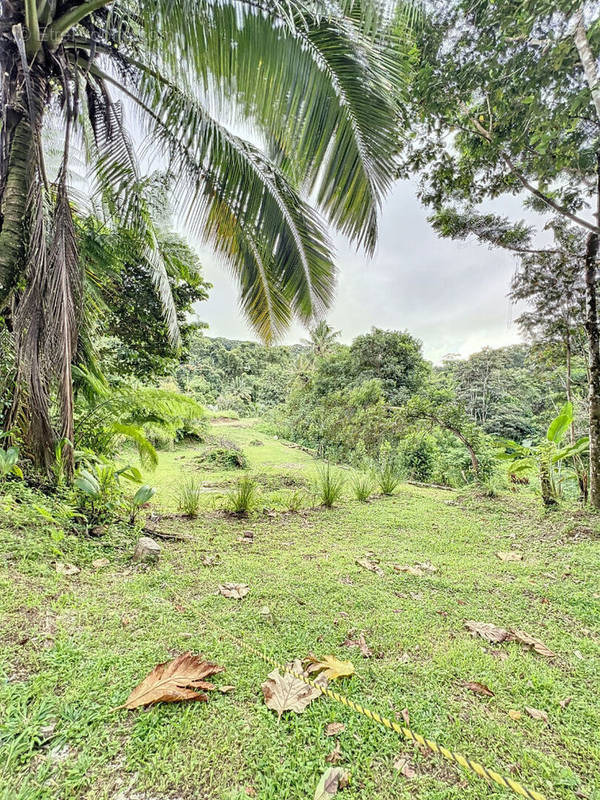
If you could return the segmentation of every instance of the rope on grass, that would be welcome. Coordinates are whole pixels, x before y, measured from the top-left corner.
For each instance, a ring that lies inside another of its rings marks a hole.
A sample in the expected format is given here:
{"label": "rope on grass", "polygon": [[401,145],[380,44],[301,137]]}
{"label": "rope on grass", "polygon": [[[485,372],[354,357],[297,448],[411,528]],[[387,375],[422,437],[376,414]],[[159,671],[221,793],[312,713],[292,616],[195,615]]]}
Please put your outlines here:
{"label": "rope on grass", "polygon": [[287,673],[318,690],[327,697],[346,706],[376,723],[395,732],[414,744],[421,746],[489,782],[510,790],[516,794],[528,800],[547,800],[545,795],[523,785],[517,781],[501,774],[443,746],[432,740],[426,738],[407,727],[389,719],[369,709],[338,692],[323,686],[311,679],[270,657],[245,641],[234,636],[227,631],[219,631],[232,640],[238,645],[248,650],[260,658],[266,663],[275,667],[283,673]]}

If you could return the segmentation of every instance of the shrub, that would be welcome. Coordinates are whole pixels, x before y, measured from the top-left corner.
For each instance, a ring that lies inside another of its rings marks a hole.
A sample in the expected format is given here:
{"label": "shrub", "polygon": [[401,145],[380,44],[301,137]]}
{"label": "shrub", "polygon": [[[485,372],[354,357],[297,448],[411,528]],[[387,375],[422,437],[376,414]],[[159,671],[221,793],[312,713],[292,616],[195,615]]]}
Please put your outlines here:
{"label": "shrub", "polygon": [[178,509],[188,517],[196,517],[198,513],[201,504],[202,484],[193,477],[189,477],[182,483],[177,496],[177,503]]}
{"label": "shrub", "polygon": [[332,470],[328,463],[326,466],[319,469],[315,483],[315,493],[323,506],[330,509],[342,495],[345,484],[345,478],[340,471]]}
{"label": "shrub", "polygon": [[256,506],[257,500],[257,485],[254,479],[249,476],[244,476],[238,482],[235,488],[228,493],[228,499],[230,507],[233,513],[240,514],[246,514]]}
{"label": "shrub", "polygon": [[352,489],[357,500],[365,503],[369,498],[373,489],[373,482],[370,476],[360,473],[355,473],[352,479]]}
{"label": "shrub", "polygon": [[437,447],[434,439],[431,435],[425,434],[413,434],[404,439],[401,444],[401,463],[407,475],[415,481],[424,482],[430,481],[434,472],[436,461]]}
{"label": "shrub", "polygon": [[216,470],[247,469],[249,465],[248,460],[241,448],[231,442],[228,446],[214,446],[207,449],[195,459],[199,466],[208,470]]}

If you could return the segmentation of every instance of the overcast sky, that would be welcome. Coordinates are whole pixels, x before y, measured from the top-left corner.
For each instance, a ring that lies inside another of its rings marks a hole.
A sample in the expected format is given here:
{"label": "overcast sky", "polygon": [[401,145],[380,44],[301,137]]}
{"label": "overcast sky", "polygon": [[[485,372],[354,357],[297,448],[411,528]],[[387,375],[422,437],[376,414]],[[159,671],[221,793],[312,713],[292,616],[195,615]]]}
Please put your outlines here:
{"label": "overcast sky", "polygon": [[[390,329],[405,329],[422,340],[425,357],[438,363],[448,354],[455,353],[465,356],[487,346],[497,347],[521,341],[513,318],[519,314],[506,296],[515,266],[514,258],[502,251],[489,249],[474,242],[457,242],[439,238],[427,221],[427,213],[418,200],[412,182],[398,183],[385,204],[381,220],[379,245],[374,257],[370,260],[338,239],[337,260],[339,271],[336,298],[327,319],[328,323],[342,331],[342,341],[349,343],[355,336],[375,326]],[[214,285],[208,301],[197,305],[198,316],[209,324],[208,335],[242,339],[256,339],[240,312],[236,283],[206,249],[199,248],[205,276]],[[301,325],[295,325],[283,343],[297,342],[306,334]],[[518,200],[503,200],[503,211],[522,216]]]}

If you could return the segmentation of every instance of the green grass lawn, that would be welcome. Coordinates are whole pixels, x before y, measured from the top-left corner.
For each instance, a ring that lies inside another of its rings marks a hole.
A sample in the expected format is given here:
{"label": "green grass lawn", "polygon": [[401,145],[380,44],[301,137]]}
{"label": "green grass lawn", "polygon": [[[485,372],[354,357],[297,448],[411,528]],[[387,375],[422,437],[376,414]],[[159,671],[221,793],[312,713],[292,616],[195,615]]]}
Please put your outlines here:
{"label": "green grass lawn", "polygon": [[[325,697],[314,701],[302,715],[287,713],[280,719],[264,705],[260,686],[272,668],[222,634],[227,630],[283,662],[315,652],[353,661],[357,674],[335,686],[350,697],[394,719],[406,708],[414,730],[555,798],[600,798],[600,740],[599,519],[579,511],[544,513],[535,497],[512,493],[496,499],[403,485],[393,496],[362,504],[347,497],[334,509],[260,513],[239,520],[219,511],[218,492],[207,492],[206,508],[195,521],[168,514],[159,521],[161,531],[186,535],[186,541],[163,541],[160,562],[151,568],[131,565],[135,536],[117,527],[100,539],[60,538],[33,509],[0,499],[1,683],[0,694],[0,799],[5,800],[109,800],[311,800],[337,738],[324,735],[328,722],[342,722],[340,766],[350,770],[353,778],[341,798],[477,800],[490,794],[486,784],[437,758],[419,752],[393,734]],[[155,665],[189,649],[227,667],[214,681],[236,686],[232,694],[211,693],[209,702],[155,706],[147,710],[110,712]],[[265,505],[282,494],[276,476],[299,475],[310,484],[316,465],[312,457],[244,424],[213,424],[212,432],[240,443],[267,486]],[[173,512],[179,484],[192,470],[198,448],[190,447],[163,454],[157,472],[149,478],[158,488],[155,505]],[[514,643],[493,645],[472,637],[463,625],[468,619],[521,629],[543,641],[557,656],[551,661]],[[223,582],[248,583],[251,591],[241,602],[224,598],[216,588]],[[429,561],[438,571],[421,576],[393,572],[392,564],[411,565]],[[364,633],[372,658],[342,644],[351,630]],[[369,552],[379,559],[383,578],[355,564]],[[396,757],[407,755],[417,775],[408,779],[393,766]],[[81,571],[72,578],[56,574],[55,560],[77,564]],[[204,483],[232,482],[230,472],[197,473]],[[464,684],[478,680],[494,692],[493,698],[473,693]],[[502,562],[496,552],[522,550],[524,561]],[[547,712],[548,722],[531,718],[525,706]],[[106,556],[110,565],[94,570],[92,560]],[[205,555],[219,556],[215,567],[202,566]],[[246,530],[253,530],[253,544],[238,541]]]}

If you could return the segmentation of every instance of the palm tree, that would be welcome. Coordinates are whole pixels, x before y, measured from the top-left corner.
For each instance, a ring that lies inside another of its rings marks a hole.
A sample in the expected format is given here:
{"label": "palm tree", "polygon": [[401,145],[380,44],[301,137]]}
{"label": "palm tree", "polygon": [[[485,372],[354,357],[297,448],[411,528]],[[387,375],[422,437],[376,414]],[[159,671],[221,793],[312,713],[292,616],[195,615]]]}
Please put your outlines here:
{"label": "palm tree", "polygon": [[[30,452],[38,465],[47,466],[56,438],[73,439],[73,397],[71,367],[81,312],[82,274],[72,214],[77,201],[93,199],[107,217],[135,230],[145,244],[144,257],[161,300],[172,339],[177,341],[177,317],[144,190],[146,180],[139,164],[156,157],[173,175],[173,195],[190,231],[212,245],[239,281],[242,310],[266,342],[282,334],[294,315],[306,323],[324,311],[331,299],[335,272],[325,221],[370,252],[376,243],[378,205],[391,182],[399,105],[398,86],[402,86],[410,59],[399,45],[406,40],[398,15],[391,19],[389,5],[370,0],[119,0],[3,0],[0,15],[0,92],[4,114],[0,135],[0,312],[13,332],[18,366],[18,387],[6,424],[24,418]],[[50,130],[60,134],[59,163],[54,175],[45,160],[44,140]],[[93,183],[84,191],[70,179],[74,161],[84,159]],[[136,124],[128,129],[124,112],[136,111]],[[232,125],[249,132],[252,143],[234,132]],[[319,211],[305,202],[310,194]]]}
{"label": "palm tree", "polygon": [[332,349],[341,333],[341,331],[332,329],[325,320],[321,320],[317,325],[309,330],[309,338],[301,341],[309,347],[314,358],[324,355]]}

